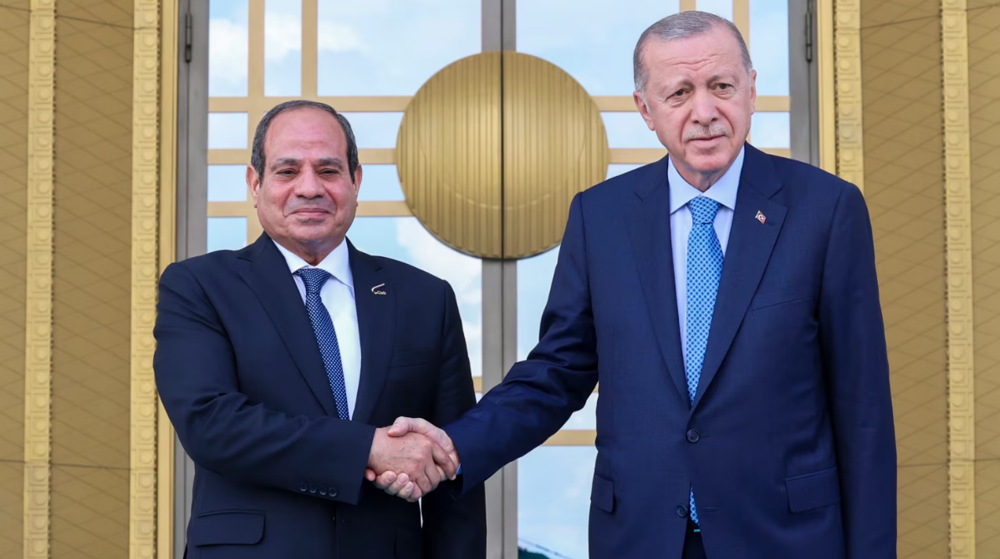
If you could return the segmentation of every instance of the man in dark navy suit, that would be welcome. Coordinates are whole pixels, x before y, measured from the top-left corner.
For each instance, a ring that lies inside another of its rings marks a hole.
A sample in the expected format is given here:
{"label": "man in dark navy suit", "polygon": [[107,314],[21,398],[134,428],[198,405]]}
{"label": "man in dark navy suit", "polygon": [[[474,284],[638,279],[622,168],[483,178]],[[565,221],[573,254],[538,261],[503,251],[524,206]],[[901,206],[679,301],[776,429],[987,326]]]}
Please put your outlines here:
{"label": "man in dark navy suit", "polygon": [[[187,557],[202,558],[476,559],[486,557],[484,489],[475,488],[459,497],[456,491],[435,491],[418,504],[414,500],[442,483],[453,485],[457,460],[423,435],[388,438],[385,427],[400,415],[419,416],[444,424],[455,420],[475,403],[469,360],[455,296],[448,283],[397,261],[367,255],[354,248],[345,236],[355,216],[362,173],[354,136],[347,120],[325,104],[294,100],[271,109],[257,127],[247,179],[265,233],[253,244],[239,251],[218,251],[169,266],[160,279],[154,367],[159,394],[184,447],[196,465],[192,517],[188,528]],[[365,480],[366,470],[400,472],[397,482],[410,498],[407,502],[384,494]]]}
{"label": "man in dark navy suit", "polygon": [[[896,463],[888,365],[869,216],[861,192],[854,186],[808,165],[765,154],[746,143],[755,102],[755,75],[745,43],[734,25],[708,13],[686,12],[663,19],[644,32],[635,49],[636,106],[670,156],[587,190],[574,198],[536,348],[469,412],[452,424],[401,418],[389,434],[422,432],[459,454],[464,490],[469,490],[555,433],[601,382],[597,413],[597,457],[591,493],[590,552],[591,559],[647,558],[772,559],[887,559],[896,557]],[[407,497],[411,491],[387,474],[378,484]]]}

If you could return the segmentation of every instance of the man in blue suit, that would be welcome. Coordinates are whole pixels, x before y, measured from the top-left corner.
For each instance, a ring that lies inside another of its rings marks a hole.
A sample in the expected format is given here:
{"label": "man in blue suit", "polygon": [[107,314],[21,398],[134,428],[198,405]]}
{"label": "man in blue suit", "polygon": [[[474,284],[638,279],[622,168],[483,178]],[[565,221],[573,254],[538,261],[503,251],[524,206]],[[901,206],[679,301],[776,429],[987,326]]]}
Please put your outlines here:
{"label": "man in blue suit", "polygon": [[428,494],[421,505],[392,498],[365,481],[366,469],[399,471],[406,491],[429,492],[445,478],[453,478],[457,465],[441,448],[422,435],[388,438],[385,428],[399,415],[421,416],[445,424],[455,420],[475,403],[469,360],[455,296],[448,283],[402,263],[360,252],[344,237],[355,216],[362,175],[354,136],[346,119],[326,104],[295,100],[272,108],[257,127],[247,179],[265,233],[253,244],[239,251],[220,251],[168,266],[160,281],[154,368],[161,401],[196,467],[192,515],[187,534],[187,558],[483,559],[486,547],[484,489],[472,488],[459,498],[454,490]]}
{"label": "man in blue suit", "polygon": [[[593,559],[641,558],[780,559],[886,559],[896,557],[896,462],[888,367],[870,223],[864,199],[857,187],[802,163],[768,155],[746,144],[755,101],[755,75],[744,41],[733,24],[707,13],[686,12],[663,19],[644,32],[635,50],[636,105],[648,125],[668,149],[669,157],[591,188],[573,199],[537,346],[475,408],[440,431],[429,421],[401,418],[390,433],[423,432],[458,454],[465,491],[553,436],[600,382],[597,416],[597,456],[591,495],[589,556]],[[414,492],[382,476],[379,485],[408,497]]]}

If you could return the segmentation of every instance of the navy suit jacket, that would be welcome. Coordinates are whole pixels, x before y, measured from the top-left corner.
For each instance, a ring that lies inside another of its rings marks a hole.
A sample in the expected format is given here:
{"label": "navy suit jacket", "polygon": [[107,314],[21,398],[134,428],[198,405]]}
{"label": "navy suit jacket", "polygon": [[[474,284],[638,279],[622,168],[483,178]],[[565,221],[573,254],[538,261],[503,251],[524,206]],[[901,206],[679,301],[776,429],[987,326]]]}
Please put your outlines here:
{"label": "navy suit jacket", "polygon": [[694,488],[707,557],[730,559],[886,559],[896,557],[896,462],[887,355],[878,292],[872,234],[864,198],[856,187],[806,164],[765,154],[748,145],[700,383],[693,404],[689,400],[680,341],[671,248],[666,159],[609,180],[577,195],[572,203],[537,346],[474,409],[446,428],[460,454],[465,489],[472,487],[553,435],[584,402],[598,383],[596,458],[590,508],[590,556],[594,559],[680,557],[687,524],[689,487]]}
{"label": "navy suit jacket", "polygon": [[[423,499],[422,527],[420,505],[384,494],[363,478],[376,426],[389,426],[397,416],[419,416],[450,423],[476,403],[465,341],[454,293],[446,282],[400,262],[367,255],[349,246],[362,352],[361,378],[352,421],[340,421],[311,323],[286,261],[265,234],[244,250],[215,252],[168,266],[160,280],[154,367],[159,395],[184,447],[196,465],[192,516],[188,528],[188,558],[274,558],[281,557],[451,559],[485,558],[485,497],[481,488],[465,496],[441,488]],[[381,295],[370,289],[382,283]]]}

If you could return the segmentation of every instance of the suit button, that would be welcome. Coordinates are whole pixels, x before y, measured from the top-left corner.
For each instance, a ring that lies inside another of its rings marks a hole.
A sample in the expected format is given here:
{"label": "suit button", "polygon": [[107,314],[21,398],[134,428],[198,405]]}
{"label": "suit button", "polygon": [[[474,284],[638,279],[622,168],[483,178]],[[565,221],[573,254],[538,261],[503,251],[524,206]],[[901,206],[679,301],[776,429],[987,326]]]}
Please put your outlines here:
{"label": "suit button", "polygon": [[309,492],[313,494],[317,493],[317,489],[316,486],[310,485],[309,488]]}
{"label": "suit button", "polygon": [[305,492],[308,490],[308,486],[304,483],[300,484],[299,488],[301,492]]}
{"label": "suit button", "polygon": [[682,505],[678,505],[676,509],[678,516],[683,518],[688,516],[688,510],[686,506]]}
{"label": "suit button", "polygon": [[338,492],[337,488],[333,487],[330,487],[328,492],[330,497],[335,498],[338,496]]}
{"label": "suit button", "polygon": [[696,429],[692,429],[686,432],[686,437],[689,443],[697,443],[700,439],[700,434]]}
{"label": "suit button", "polygon": [[319,487],[318,491],[321,496],[326,496],[327,494],[327,488],[325,487]]}
{"label": "suit button", "polygon": [[337,520],[336,514],[332,516],[332,521],[335,523]]}

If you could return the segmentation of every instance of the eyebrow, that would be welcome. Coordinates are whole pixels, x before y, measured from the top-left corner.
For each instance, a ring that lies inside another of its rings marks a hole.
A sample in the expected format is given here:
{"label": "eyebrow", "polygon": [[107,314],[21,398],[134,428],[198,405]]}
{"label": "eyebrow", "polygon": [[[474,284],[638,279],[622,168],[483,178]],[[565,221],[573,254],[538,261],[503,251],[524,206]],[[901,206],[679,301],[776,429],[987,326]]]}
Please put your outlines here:
{"label": "eyebrow", "polygon": [[[285,166],[299,166],[303,163],[300,159],[287,157],[277,159],[272,163],[271,167],[274,168]],[[317,162],[318,166],[328,166],[343,167],[344,165],[343,161],[338,157],[325,157],[319,159]]]}
{"label": "eyebrow", "polygon": [[325,158],[320,158],[318,161],[318,166],[344,167],[344,161],[338,157],[327,157]]}

